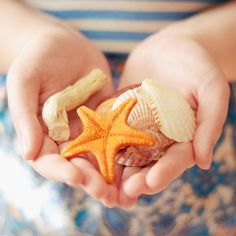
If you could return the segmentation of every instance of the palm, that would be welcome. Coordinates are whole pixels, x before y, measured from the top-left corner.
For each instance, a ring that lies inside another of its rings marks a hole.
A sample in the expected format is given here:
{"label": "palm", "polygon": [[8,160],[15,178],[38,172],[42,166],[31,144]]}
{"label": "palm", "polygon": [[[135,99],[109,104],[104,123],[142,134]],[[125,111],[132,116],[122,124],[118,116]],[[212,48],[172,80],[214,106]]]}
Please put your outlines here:
{"label": "palm", "polygon": [[[27,84],[29,87],[27,93],[31,94],[31,105],[36,111],[39,124],[33,131],[32,138],[35,140],[32,149],[35,154],[35,149],[39,150],[36,157],[33,161],[29,161],[33,168],[45,177],[70,184],[74,186],[79,186],[82,182],[86,191],[96,198],[100,198],[107,193],[107,185],[97,170],[96,162],[92,160],[84,158],[74,162],[70,162],[62,158],[59,154],[60,146],[49,138],[47,134],[47,129],[44,124],[41,117],[42,108],[45,101],[53,94],[72,84],[80,78],[89,72],[92,68],[99,67],[110,77],[110,72],[106,60],[102,54],[84,38],[75,32],[59,31],[54,34],[44,35],[36,37],[29,41],[23,49],[19,57],[15,62],[11,69],[9,82],[10,92],[17,88],[17,84]],[[112,85],[111,83],[103,89],[103,90],[87,101],[86,105],[94,108],[104,97],[112,93]],[[71,138],[74,138],[80,131],[80,125],[78,117],[75,110],[69,113],[69,120],[71,131]],[[15,80],[15,76],[11,76],[11,74],[18,74],[23,72],[21,80]],[[98,186],[93,188],[90,186]]]}
{"label": "palm", "polygon": [[212,148],[220,134],[227,111],[228,94],[227,85],[222,74],[210,56],[205,52],[203,48],[196,43],[190,41],[184,42],[182,38],[180,42],[172,41],[168,38],[165,43],[161,42],[157,43],[159,39],[154,35],[133,52],[128,60],[121,82],[122,87],[135,83],[140,82],[145,78],[150,78],[155,79],[172,87],[184,95],[189,102],[192,108],[196,111],[197,123],[198,126],[192,142],[188,143],[182,143],[173,145],[163,157],[157,163],[145,168],[124,168],[122,188],[124,193],[121,197],[122,201],[119,203],[124,206],[131,204],[141,194],[157,193],[165,188],[178,176],[186,169],[192,166],[196,163],[203,168],[209,168]]}

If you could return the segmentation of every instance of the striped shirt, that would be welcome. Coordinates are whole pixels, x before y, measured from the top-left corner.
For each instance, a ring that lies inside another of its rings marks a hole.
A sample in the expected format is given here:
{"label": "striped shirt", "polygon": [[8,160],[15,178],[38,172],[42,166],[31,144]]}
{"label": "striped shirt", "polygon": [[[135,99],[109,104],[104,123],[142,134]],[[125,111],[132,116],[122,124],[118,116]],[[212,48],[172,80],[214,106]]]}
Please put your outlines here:
{"label": "striped shirt", "polygon": [[130,52],[139,42],[155,32],[157,32],[162,28],[175,21],[184,19],[215,5],[225,2],[224,0],[25,0],[25,1],[47,13],[62,19],[73,25],[82,33],[96,44],[99,48],[105,52],[124,53]]}

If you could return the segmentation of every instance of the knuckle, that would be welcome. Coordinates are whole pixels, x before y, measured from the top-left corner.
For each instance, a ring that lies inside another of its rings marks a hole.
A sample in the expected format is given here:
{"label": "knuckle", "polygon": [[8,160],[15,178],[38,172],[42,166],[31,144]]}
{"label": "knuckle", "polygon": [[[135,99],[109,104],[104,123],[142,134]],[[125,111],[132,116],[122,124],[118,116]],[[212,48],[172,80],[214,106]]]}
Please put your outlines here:
{"label": "knuckle", "polygon": [[69,185],[73,186],[77,186],[81,185],[81,178],[80,174],[75,172],[71,172],[69,176],[67,176],[66,183]]}
{"label": "knuckle", "polygon": [[166,182],[159,181],[154,187],[152,190],[156,193],[160,192],[166,189],[169,185],[169,184],[170,183]]}
{"label": "knuckle", "polygon": [[151,194],[155,194],[163,190],[168,187],[168,183],[165,181],[159,181],[161,180],[156,181],[148,179],[147,180],[147,185],[149,189]]}
{"label": "knuckle", "polygon": [[99,200],[105,197],[107,195],[103,192],[105,191],[99,190],[98,190],[93,193],[93,197],[98,200]]}
{"label": "knuckle", "polygon": [[13,64],[9,70],[7,77],[8,82],[14,81],[14,82],[19,80],[20,77],[21,79],[23,74],[24,76],[24,68],[22,68],[21,64],[17,63]]}
{"label": "knuckle", "polygon": [[23,113],[22,115],[20,112],[16,112],[12,111],[10,116],[11,118],[11,122],[12,120],[13,126],[17,129],[19,129],[21,126]]}
{"label": "knuckle", "polygon": [[209,163],[202,162],[204,163],[199,163],[199,167],[203,170],[209,170],[211,168],[211,164]]}

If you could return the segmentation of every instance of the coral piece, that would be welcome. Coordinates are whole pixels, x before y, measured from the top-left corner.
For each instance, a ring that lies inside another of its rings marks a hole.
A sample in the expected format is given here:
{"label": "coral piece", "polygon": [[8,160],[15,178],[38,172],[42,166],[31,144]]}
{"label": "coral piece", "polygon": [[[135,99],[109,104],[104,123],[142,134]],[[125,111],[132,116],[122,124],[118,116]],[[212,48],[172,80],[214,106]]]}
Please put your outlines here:
{"label": "coral piece", "polygon": [[107,84],[109,80],[107,76],[99,69],[93,69],[89,74],[84,77],[79,79],[76,83],[55,94],[48,98],[48,99],[44,104],[42,114],[43,119],[45,123],[48,128],[49,133],[49,137],[56,141],[67,141],[70,136],[70,131],[69,124],[67,116],[67,111],[69,111],[76,108],[88,99],[93,94],[101,89]]}

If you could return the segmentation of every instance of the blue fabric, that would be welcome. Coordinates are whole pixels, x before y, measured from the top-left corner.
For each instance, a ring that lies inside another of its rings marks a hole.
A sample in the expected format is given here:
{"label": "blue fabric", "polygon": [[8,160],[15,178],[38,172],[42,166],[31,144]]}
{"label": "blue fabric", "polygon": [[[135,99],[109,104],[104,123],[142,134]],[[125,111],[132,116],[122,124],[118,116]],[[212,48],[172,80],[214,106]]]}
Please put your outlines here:
{"label": "blue fabric", "polygon": [[101,40],[124,40],[125,37],[126,41],[132,40],[135,41],[139,41],[143,40],[152,34],[152,32],[148,33],[141,32],[143,33],[135,32],[127,32],[111,31],[113,32],[105,31],[91,31],[80,30],[80,32],[90,39]]}
{"label": "blue fabric", "polygon": [[[216,147],[214,155],[214,161],[210,170],[205,172],[197,167],[187,170],[182,176],[178,178],[164,192],[150,196],[142,196],[133,210],[127,212],[118,208],[110,209],[104,207],[98,202],[92,199],[79,189],[74,189],[66,185],[42,178],[29,167],[27,163],[22,160],[20,156],[15,134],[10,121],[5,90],[5,79],[1,76],[0,81],[0,199],[0,236],[23,236],[27,235],[40,236],[83,235],[102,236],[106,235],[119,236],[146,236],[151,235],[160,236],[165,235],[190,236],[221,236],[225,235],[232,236],[236,235],[236,116],[236,84],[231,84],[231,98],[229,111],[222,135]],[[116,84],[123,67],[124,56],[119,57],[110,55],[110,64]]]}
{"label": "blue fabric", "polygon": [[123,19],[134,20],[178,20],[189,17],[197,13],[196,11],[190,12],[156,12],[158,11],[152,12],[146,12],[124,11],[109,11],[81,10],[74,10],[52,11],[46,10],[45,12],[59,18],[66,19],[98,19],[120,19],[125,20]]}

